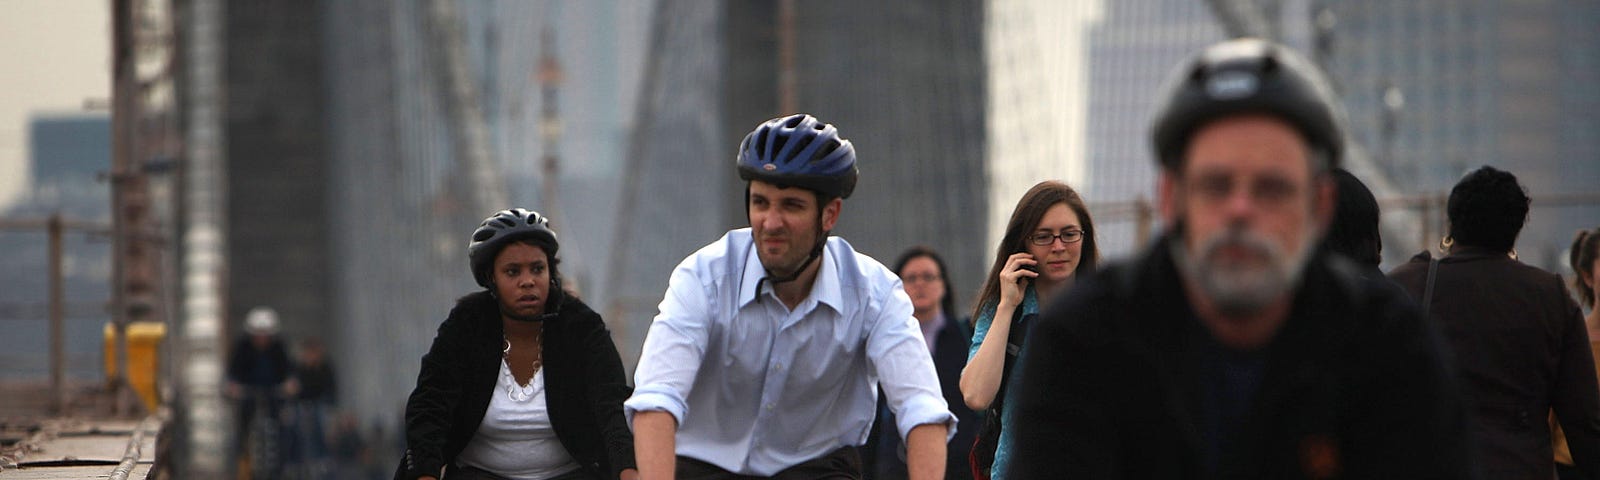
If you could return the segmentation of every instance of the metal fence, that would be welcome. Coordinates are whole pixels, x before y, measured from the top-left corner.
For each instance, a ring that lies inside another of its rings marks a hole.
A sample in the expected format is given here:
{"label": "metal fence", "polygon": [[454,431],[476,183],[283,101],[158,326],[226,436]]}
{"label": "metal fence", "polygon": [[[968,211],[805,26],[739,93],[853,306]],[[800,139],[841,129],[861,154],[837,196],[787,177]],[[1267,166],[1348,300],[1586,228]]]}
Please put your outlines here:
{"label": "metal fence", "polygon": [[[1530,192],[1531,202],[1528,225],[1519,237],[1519,261],[1568,276],[1573,273],[1567,263],[1567,244],[1559,241],[1564,238],[1570,240],[1577,230],[1597,228],[1600,221],[1600,193],[1539,194]],[[1436,255],[1441,255],[1438,245],[1447,228],[1446,208],[1448,193],[1425,194],[1383,197],[1378,199],[1384,231],[1384,260],[1381,268],[1387,271],[1423,249],[1428,249]],[[1162,229],[1162,222],[1154,200],[1142,197],[1134,201],[1090,203],[1089,207],[1102,236],[1097,238],[1102,244],[1115,243],[1137,246],[1147,245]],[[1565,218],[1575,211],[1582,218],[1590,218],[1590,224],[1543,222],[1545,217]],[[1113,255],[1112,259],[1124,257],[1138,251],[1134,249]],[[1395,220],[1410,222],[1403,228],[1394,228]],[[1415,237],[1399,236],[1411,232]]]}

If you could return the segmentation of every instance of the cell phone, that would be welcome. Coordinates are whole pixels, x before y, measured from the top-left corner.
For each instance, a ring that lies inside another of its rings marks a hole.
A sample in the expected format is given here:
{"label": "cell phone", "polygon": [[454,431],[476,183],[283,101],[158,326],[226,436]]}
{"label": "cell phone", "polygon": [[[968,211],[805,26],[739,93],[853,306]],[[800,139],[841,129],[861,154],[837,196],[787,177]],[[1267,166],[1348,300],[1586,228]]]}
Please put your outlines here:
{"label": "cell phone", "polygon": [[[1021,265],[1018,270],[1023,270],[1031,272],[1037,274],[1039,273],[1038,269],[1036,265]],[[1017,276],[1017,282],[1020,283],[1024,280],[1028,279],[1031,277],[1023,276]]]}

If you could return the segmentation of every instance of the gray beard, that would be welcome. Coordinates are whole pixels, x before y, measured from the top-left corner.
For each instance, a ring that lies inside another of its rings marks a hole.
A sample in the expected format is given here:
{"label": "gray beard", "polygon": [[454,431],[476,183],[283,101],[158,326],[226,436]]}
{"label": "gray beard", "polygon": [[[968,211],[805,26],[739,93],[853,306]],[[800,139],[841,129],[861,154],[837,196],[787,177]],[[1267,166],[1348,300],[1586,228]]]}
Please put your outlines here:
{"label": "gray beard", "polygon": [[[1190,256],[1181,234],[1170,245],[1177,267],[1186,280],[1211,301],[1221,314],[1231,317],[1249,316],[1258,313],[1289,292],[1297,285],[1309,261],[1314,242],[1320,235],[1308,235],[1295,252],[1285,252],[1269,240],[1243,229],[1232,228],[1203,240],[1198,249],[1198,255]],[[1241,246],[1267,258],[1265,266],[1239,266],[1218,264],[1213,258],[1216,251],[1225,246]]]}

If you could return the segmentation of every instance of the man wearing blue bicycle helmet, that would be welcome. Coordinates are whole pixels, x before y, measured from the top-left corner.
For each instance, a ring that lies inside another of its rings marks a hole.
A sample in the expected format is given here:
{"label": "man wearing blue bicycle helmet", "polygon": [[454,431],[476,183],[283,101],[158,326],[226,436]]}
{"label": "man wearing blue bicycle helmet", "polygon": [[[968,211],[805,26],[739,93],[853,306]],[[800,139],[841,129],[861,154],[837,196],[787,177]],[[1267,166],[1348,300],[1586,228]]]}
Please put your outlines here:
{"label": "man wearing blue bicycle helmet", "polygon": [[957,420],[949,411],[909,299],[895,273],[830,233],[858,177],[853,146],[834,127],[809,115],[798,114],[762,122],[740,145],[736,170],[745,182],[749,227],[733,230],[683,260],[675,269],[646,340],[635,376],[636,391],[623,407],[634,429],[641,479],[862,478],[861,461],[854,447],[864,444],[873,422],[880,384],[897,421],[893,427],[906,439],[911,479],[943,478],[946,444]]}

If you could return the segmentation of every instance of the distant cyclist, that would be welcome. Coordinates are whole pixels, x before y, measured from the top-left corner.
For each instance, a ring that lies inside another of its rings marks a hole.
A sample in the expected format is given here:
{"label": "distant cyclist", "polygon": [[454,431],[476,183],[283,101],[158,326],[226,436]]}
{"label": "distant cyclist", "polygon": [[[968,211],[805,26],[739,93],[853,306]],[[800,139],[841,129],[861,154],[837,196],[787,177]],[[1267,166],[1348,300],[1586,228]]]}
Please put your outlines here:
{"label": "distant cyclist", "polygon": [[[235,452],[242,454],[246,453],[246,439],[251,434],[252,420],[260,415],[273,423],[263,429],[278,437],[279,412],[283,401],[297,393],[298,385],[292,374],[294,366],[289,357],[285,344],[279,335],[279,321],[277,312],[269,307],[256,307],[247,313],[244,326],[245,332],[232,346],[228,363],[226,393],[237,402],[235,438]],[[277,459],[273,459],[269,467],[275,468]],[[257,463],[263,459],[251,459]]]}
{"label": "distant cyclist", "polygon": [[310,337],[302,340],[298,351],[294,377],[299,387],[299,392],[292,405],[293,417],[294,446],[292,459],[308,477],[320,478],[320,473],[327,469],[328,449],[325,438],[328,412],[333,408],[337,398],[337,385],[332,365],[328,362],[326,348],[320,338]]}

